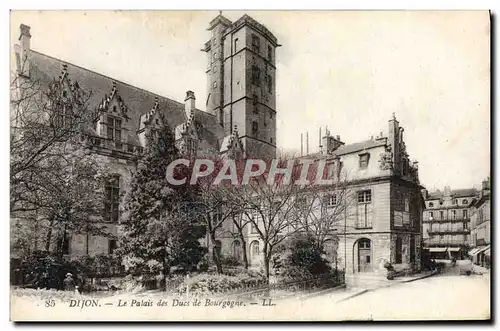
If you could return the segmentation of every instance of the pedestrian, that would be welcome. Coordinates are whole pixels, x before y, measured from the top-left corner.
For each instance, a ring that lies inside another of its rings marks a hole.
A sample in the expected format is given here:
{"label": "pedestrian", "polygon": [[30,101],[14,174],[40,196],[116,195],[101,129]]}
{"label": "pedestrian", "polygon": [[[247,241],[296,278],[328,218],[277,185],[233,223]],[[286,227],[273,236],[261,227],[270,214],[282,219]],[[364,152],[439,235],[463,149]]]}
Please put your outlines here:
{"label": "pedestrian", "polygon": [[67,273],[63,282],[64,284],[64,290],[74,292],[76,288],[75,279],[74,281],[73,276],[71,273]]}

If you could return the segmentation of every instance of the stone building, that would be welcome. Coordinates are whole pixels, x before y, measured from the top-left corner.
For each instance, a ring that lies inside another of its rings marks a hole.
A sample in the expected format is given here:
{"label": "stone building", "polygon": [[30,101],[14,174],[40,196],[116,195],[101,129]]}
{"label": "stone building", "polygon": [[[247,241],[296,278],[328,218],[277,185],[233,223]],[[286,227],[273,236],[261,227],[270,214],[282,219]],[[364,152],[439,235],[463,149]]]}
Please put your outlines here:
{"label": "stone building", "polygon": [[429,254],[429,258],[440,259],[448,259],[454,257],[458,259],[464,258],[467,254],[470,243],[470,226],[471,208],[476,198],[477,193],[475,189],[461,189],[453,190],[448,186],[441,192],[439,190],[425,195],[424,228],[423,232],[424,238],[424,247]]}
{"label": "stone building", "polygon": [[483,181],[481,190],[479,193],[478,199],[472,204],[470,214],[471,231],[470,242],[470,246],[473,248],[468,254],[474,263],[482,266],[491,267],[491,198],[490,179]]}
{"label": "stone building", "polygon": [[[342,187],[343,193],[333,186],[321,194],[325,208],[333,208],[344,203],[345,213],[336,218],[336,227],[332,235],[334,247],[326,247],[328,258],[333,266],[347,270],[348,274],[359,273],[385,275],[386,270],[383,265],[387,262],[416,270],[420,269],[421,253],[423,200],[418,177],[418,162],[411,162],[407,153],[403,136],[404,130],[394,116],[389,122],[387,135],[360,142],[349,144],[342,142],[339,136],[330,135],[329,131],[322,139],[323,150],[319,153],[303,156],[314,161],[325,160],[329,178],[337,178],[338,187]],[[263,258],[258,254],[263,244],[255,230],[250,227],[247,239],[250,265],[259,266]],[[237,258],[241,258],[240,241],[233,235],[221,236],[220,244],[222,253],[226,255],[232,255]],[[234,229],[227,228],[225,233],[231,233]],[[317,203],[309,199],[308,203]]]}
{"label": "stone building", "polygon": [[324,153],[320,156],[346,170],[346,180],[353,197],[352,202],[348,205],[345,219],[338,225],[338,265],[345,267],[348,274],[359,273],[385,273],[384,263],[388,262],[405,268],[420,269],[421,253],[423,200],[418,175],[418,162],[410,162],[403,136],[404,130],[394,116],[389,121],[387,134],[366,141],[350,144],[344,144],[339,137],[327,136],[323,138]]}
{"label": "stone building", "polygon": [[[42,86],[48,86],[55,78],[65,87],[64,93],[70,98],[75,85],[86,91],[93,91],[88,106],[99,110],[99,119],[94,123],[90,123],[88,137],[93,143],[92,149],[112,171],[115,179],[106,185],[107,201],[103,202],[108,216],[104,221],[109,233],[116,236],[123,206],[122,196],[127,189],[136,166],[136,161],[146,145],[147,132],[166,124],[174,131],[177,145],[183,153],[202,156],[222,156],[232,154],[235,149],[244,149],[245,154],[257,158],[273,158],[276,152],[276,113],[275,50],[278,45],[276,37],[263,26],[246,14],[234,23],[219,14],[209,25],[211,37],[204,47],[209,63],[206,73],[209,86],[205,111],[196,108],[195,92],[187,91],[184,102],[175,101],[71,63],[41,53],[31,48],[31,27],[21,24],[19,42],[14,47],[15,65],[20,78],[40,82]],[[107,254],[113,252],[117,245],[116,239],[82,234],[69,234],[63,246],[66,255],[71,257],[83,255]],[[163,123],[162,118],[166,119],[167,123]]]}

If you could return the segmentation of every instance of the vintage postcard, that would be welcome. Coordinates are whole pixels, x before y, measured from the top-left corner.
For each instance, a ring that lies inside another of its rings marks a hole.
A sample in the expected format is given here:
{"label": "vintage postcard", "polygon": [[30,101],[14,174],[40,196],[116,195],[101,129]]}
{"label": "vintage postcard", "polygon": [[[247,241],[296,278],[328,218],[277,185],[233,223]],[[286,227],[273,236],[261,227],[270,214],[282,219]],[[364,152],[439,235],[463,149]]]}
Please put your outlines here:
{"label": "vintage postcard", "polygon": [[490,111],[490,11],[11,11],[10,19],[10,312],[12,321],[332,321],[491,320]]}

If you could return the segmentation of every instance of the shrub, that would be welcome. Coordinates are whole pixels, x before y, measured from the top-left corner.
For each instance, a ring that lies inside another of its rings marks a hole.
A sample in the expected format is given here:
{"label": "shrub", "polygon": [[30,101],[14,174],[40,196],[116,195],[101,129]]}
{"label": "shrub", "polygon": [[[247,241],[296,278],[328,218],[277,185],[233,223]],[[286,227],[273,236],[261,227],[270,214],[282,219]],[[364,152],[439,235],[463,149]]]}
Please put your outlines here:
{"label": "shrub", "polygon": [[331,273],[331,269],[327,260],[323,257],[325,253],[322,247],[318,246],[314,237],[306,234],[297,234],[288,239],[278,251],[279,253],[273,257],[273,264],[279,275],[288,278],[297,278],[302,279],[318,275]]}
{"label": "shrub", "polygon": [[226,255],[228,256],[222,256],[221,258],[221,262],[223,266],[227,266],[232,267],[241,265],[241,264],[237,259],[230,255]]}
{"label": "shrub", "polygon": [[255,276],[245,273],[236,276],[204,274],[199,274],[190,278],[186,278],[182,284],[177,289],[177,294],[185,294],[189,285],[189,293],[193,295],[202,295],[218,293],[222,293],[230,291],[235,291],[250,287],[256,287],[267,284],[265,278],[261,276]]}

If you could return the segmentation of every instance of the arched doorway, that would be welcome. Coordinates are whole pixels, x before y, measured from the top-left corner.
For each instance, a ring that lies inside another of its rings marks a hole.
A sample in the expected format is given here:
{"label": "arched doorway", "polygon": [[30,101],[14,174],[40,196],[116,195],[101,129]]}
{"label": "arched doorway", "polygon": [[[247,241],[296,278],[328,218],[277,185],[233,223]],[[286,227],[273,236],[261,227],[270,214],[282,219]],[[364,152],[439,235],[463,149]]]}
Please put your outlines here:
{"label": "arched doorway", "polygon": [[395,264],[401,264],[402,262],[402,240],[400,236],[398,236],[396,237],[395,250]]}
{"label": "arched doorway", "polygon": [[235,259],[239,261],[243,260],[242,259],[241,254],[241,245],[240,241],[236,240],[234,240],[232,246],[232,254]]}
{"label": "arched doorway", "polygon": [[260,261],[260,245],[259,241],[256,240],[251,242],[250,246],[251,264],[254,265],[258,265]]}
{"label": "arched doorway", "polygon": [[366,238],[361,238],[363,239],[358,240],[357,245],[358,243],[358,272],[368,272],[372,271],[372,261],[371,244],[371,240]]}

